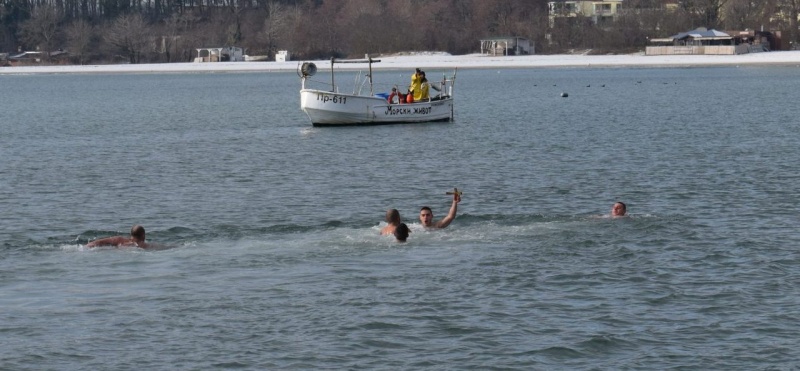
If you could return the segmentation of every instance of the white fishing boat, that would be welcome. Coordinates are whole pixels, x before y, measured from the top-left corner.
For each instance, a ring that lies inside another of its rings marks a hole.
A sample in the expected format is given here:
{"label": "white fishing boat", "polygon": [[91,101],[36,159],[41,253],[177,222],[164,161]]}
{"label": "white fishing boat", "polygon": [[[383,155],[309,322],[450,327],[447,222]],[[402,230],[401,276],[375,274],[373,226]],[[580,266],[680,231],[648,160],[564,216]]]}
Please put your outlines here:
{"label": "white fishing boat", "polygon": [[[384,85],[379,86],[373,83],[372,63],[381,62],[371,58],[360,60],[339,60],[331,58],[330,83],[312,80],[317,71],[315,63],[305,62],[298,66],[298,74],[301,78],[300,106],[309,118],[313,126],[375,125],[380,124],[433,122],[440,121],[452,121],[454,111],[453,88],[456,72],[450,77],[444,76],[440,82],[430,83],[430,91],[434,96],[411,103],[389,102],[389,93],[393,86],[400,92],[406,91],[408,84]],[[369,70],[362,80],[359,71],[352,93],[342,92],[334,79],[336,63],[367,63]]]}

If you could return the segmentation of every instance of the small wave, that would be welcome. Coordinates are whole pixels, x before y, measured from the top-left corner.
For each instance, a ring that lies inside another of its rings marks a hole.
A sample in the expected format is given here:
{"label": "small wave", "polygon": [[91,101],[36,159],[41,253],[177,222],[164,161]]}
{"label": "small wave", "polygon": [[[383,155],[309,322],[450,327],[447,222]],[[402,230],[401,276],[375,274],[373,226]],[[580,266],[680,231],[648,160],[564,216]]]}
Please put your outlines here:
{"label": "small wave", "polygon": [[620,348],[627,348],[631,345],[630,342],[622,340],[610,335],[595,335],[591,339],[581,342],[578,347],[588,353],[602,354],[606,354]]}
{"label": "small wave", "polygon": [[558,346],[554,346],[538,350],[535,353],[546,356],[552,357],[558,359],[563,359],[567,360],[579,358],[583,356],[581,352],[574,349],[568,347]]}

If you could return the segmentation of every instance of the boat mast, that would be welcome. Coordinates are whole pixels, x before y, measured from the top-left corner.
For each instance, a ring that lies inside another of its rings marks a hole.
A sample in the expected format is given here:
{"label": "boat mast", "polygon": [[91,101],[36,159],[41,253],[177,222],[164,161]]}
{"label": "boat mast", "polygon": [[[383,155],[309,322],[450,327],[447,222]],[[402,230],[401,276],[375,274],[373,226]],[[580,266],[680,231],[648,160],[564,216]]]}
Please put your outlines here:
{"label": "boat mast", "polygon": [[334,67],[335,57],[331,57],[331,92],[335,92],[334,71]]}
{"label": "boat mast", "polygon": [[372,69],[372,64],[373,60],[372,59],[368,54],[367,57],[369,64],[369,75],[368,75],[370,87],[370,96],[374,96],[373,86]]}

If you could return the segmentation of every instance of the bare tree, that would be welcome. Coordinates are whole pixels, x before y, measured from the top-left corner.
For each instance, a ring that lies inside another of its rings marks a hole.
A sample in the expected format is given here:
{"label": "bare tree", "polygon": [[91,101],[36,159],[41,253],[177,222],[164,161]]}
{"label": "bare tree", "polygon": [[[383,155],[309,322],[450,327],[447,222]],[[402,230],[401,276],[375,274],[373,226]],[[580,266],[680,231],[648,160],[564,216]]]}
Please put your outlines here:
{"label": "bare tree", "polygon": [[721,24],[721,17],[722,11],[726,4],[730,0],[680,0],[682,7],[691,15],[697,24],[695,27],[718,28]]}
{"label": "bare tree", "polygon": [[159,44],[159,50],[163,55],[167,63],[173,61],[173,56],[179,54],[177,50],[181,36],[181,14],[173,14],[170,18],[164,19],[162,25],[156,30],[160,30]]}
{"label": "bare tree", "polygon": [[574,17],[568,17],[556,18],[551,31],[550,47],[552,52],[563,52],[572,49],[589,49],[597,47],[603,32],[597,28],[590,17],[578,15]]}
{"label": "bare tree", "polygon": [[313,48],[313,45],[309,45],[309,42],[303,42],[308,39],[307,30],[304,26],[303,20],[307,11],[304,10],[302,5],[296,5],[287,9],[287,34],[285,38],[285,47],[290,50],[296,55],[301,56],[307,55],[309,49]]}
{"label": "bare tree", "polygon": [[149,31],[148,26],[140,14],[136,13],[121,16],[111,23],[106,29],[104,33],[104,40],[111,46],[111,50],[124,56],[133,64],[140,62],[142,53],[145,52],[147,47],[153,45],[152,37]]}
{"label": "bare tree", "polygon": [[[386,27],[385,22],[387,12],[381,3],[371,0],[346,0],[339,13],[344,25],[350,26],[341,30],[348,46],[348,54],[361,57],[369,53],[381,53],[388,52],[387,44],[392,40],[390,33],[395,31]],[[414,32],[424,32],[418,24],[411,24],[398,31],[407,36],[410,32],[405,32],[406,30]]]}
{"label": "bare tree", "polygon": [[[443,49],[453,53],[464,53],[473,52],[478,49],[480,39],[491,35],[487,33],[487,21],[483,16],[484,13],[491,10],[486,10],[486,6],[481,7],[484,3],[479,0],[447,0],[436,8],[436,31],[440,34],[439,38],[444,41],[438,45],[444,45]],[[429,3],[428,6],[433,7],[435,3]]]}
{"label": "bare tree", "polygon": [[484,16],[486,20],[486,31],[494,35],[513,35],[513,25],[514,21],[513,17],[515,9],[513,3],[509,1],[495,0],[485,0],[481,2],[484,4]]}
{"label": "bare tree", "polygon": [[549,27],[549,14],[547,8],[547,3],[536,4],[535,2],[531,2],[528,6],[529,7],[524,17],[519,20],[519,25],[520,33],[525,36],[533,42],[533,47],[535,47],[537,52],[542,51],[544,46],[547,44],[546,37]]}
{"label": "bare tree", "polygon": [[167,62],[186,62],[191,60],[192,56],[192,46],[198,46],[193,42],[196,38],[196,33],[192,28],[199,23],[199,18],[194,15],[192,11],[182,13],[174,13],[168,18],[163,20],[160,25],[155,31],[159,35],[157,48],[159,52],[163,54],[163,59]]}
{"label": "bare tree", "polygon": [[790,33],[789,37],[791,42],[796,45],[798,43],[800,36],[798,30],[798,18],[800,15],[800,0],[778,0],[780,7],[782,11],[783,19],[788,19],[788,26]]}
{"label": "bare tree", "polygon": [[[63,36],[81,64],[90,51],[119,54],[132,63],[148,60],[184,61],[191,59],[193,48],[210,46],[235,45],[272,56],[279,49],[289,49],[298,58],[322,58],[408,51],[439,50],[456,54],[476,52],[481,38],[500,36],[522,36],[534,41],[539,51],[557,52],[572,48],[597,48],[606,51],[618,51],[641,47],[649,38],[666,36],[700,26],[725,30],[765,27],[784,30],[784,40],[799,41],[798,23],[800,0],[678,0],[678,10],[666,10],[663,0],[624,0],[622,10],[611,23],[595,24],[589,14],[580,14],[576,17],[559,17],[551,26],[546,0],[0,0],[0,48],[15,49],[19,40],[28,46],[50,51],[57,48]],[[99,47],[85,40],[86,25],[73,21],[79,19],[96,23],[104,38]],[[146,20],[156,22],[158,30],[148,35]],[[160,52],[150,58],[145,53]]]}
{"label": "bare tree", "polygon": [[756,1],[752,0],[729,0],[726,8],[724,14],[726,28],[732,30],[755,29],[770,22],[770,17],[769,9],[775,9],[772,5],[773,1],[769,0]]}
{"label": "bare tree", "polygon": [[[430,23],[437,37],[445,37],[449,30],[445,29],[440,9],[430,7],[438,3],[443,3],[443,1],[433,2],[426,2],[418,6],[411,0],[393,0],[386,3],[384,13],[392,16],[384,16],[380,18],[381,23],[380,32],[382,35],[382,42],[383,52],[395,52],[411,50],[420,43],[417,32],[413,30],[423,24]],[[423,16],[415,17],[416,11],[418,7],[423,7],[421,12]]]}
{"label": "bare tree", "polygon": [[200,38],[202,42],[208,45],[238,46],[243,37],[241,26],[241,20],[240,15],[235,12],[227,11],[216,11],[211,13],[202,21],[197,30],[202,35]]}
{"label": "bare tree", "polygon": [[332,50],[329,46],[329,37],[335,37],[337,30],[329,30],[326,32],[325,27],[332,23],[327,16],[321,21],[316,19],[318,12],[317,7],[309,1],[293,6],[287,12],[287,34],[285,38],[287,49],[292,50],[295,56],[308,59],[319,58],[327,58],[332,56]]}
{"label": "bare tree", "polygon": [[613,35],[605,47],[610,50],[640,49],[647,46],[648,38],[655,36],[650,33],[651,24],[646,28],[640,17],[631,12],[623,12],[617,18],[611,28],[610,34]]}
{"label": "bare tree", "polygon": [[61,17],[54,6],[43,5],[34,8],[31,14],[31,18],[21,24],[21,38],[29,47],[34,46],[45,52],[45,58],[48,59],[51,52],[56,48],[59,29],[58,27]]}
{"label": "bare tree", "polygon": [[70,53],[76,56],[79,64],[83,64],[86,60],[87,55],[93,46],[95,37],[93,27],[87,22],[83,20],[75,20],[68,25],[66,29],[66,44]]}
{"label": "bare tree", "polygon": [[346,54],[348,48],[344,30],[348,24],[340,18],[340,14],[341,4],[329,0],[323,2],[320,6],[313,8],[313,12],[303,19],[303,25],[308,28],[309,34],[309,38],[315,40],[319,45],[314,52],[319,55],[327,57],[340,57]]}
{"label": "bare tree", "polygon": [[285,6],[277,1],[271,0],[266,5],[266,16],[263,22],[263,29],[262,33],[266,46],[266,51],[269,56],[274,56],[278,48],[288,24],[288,13]]}

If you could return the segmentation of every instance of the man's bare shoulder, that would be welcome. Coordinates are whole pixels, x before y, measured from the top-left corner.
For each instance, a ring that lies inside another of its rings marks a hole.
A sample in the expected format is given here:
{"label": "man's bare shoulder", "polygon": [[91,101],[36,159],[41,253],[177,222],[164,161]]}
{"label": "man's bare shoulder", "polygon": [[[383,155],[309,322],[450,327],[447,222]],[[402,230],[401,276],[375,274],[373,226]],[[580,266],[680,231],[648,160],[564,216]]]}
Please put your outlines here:
{"label": "man's bare shoulder", "polygon": [[384,227],[380,232],[381,235],[385,235],[392,234],[395,232],[396,228],[397,227],[393,225],[389,225],[385,227]]}

